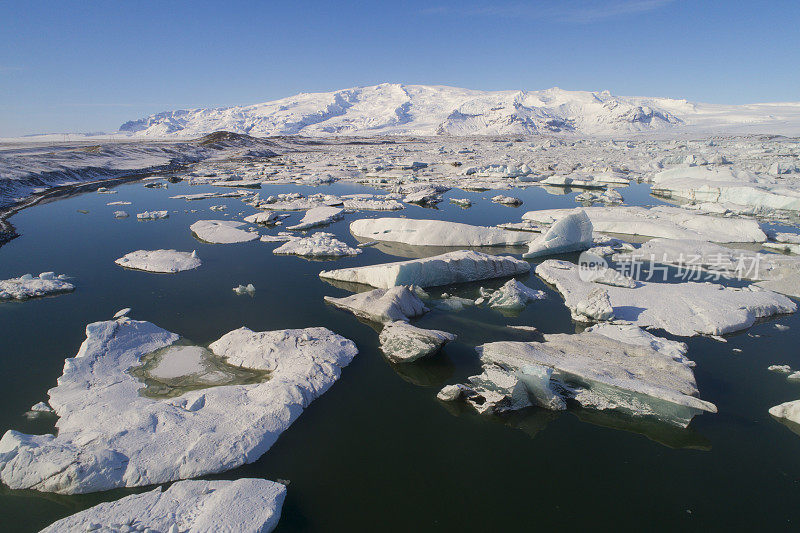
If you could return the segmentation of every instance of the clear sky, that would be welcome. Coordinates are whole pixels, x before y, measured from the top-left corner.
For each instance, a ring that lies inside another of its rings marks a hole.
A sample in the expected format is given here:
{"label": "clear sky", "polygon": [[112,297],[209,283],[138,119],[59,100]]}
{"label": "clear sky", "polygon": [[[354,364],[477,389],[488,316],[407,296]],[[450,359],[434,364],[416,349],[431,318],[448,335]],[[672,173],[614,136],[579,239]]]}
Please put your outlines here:
{"label": "clear sky", "polygon": [[30,1],[0,0],[0,137],[49,132],[115,131],[123,121],[170,109],[254,104],[302,92],[326,91],[385,82],[449,85],[483,90],[560,88],[579,90],[605,90],[621,95],[664,96],[716,103],[800,101],[800,0],[609,0],[603,1],[547,0],[528,2],[448,0],[373,2],[234,1],[194,2],[170,1]]}

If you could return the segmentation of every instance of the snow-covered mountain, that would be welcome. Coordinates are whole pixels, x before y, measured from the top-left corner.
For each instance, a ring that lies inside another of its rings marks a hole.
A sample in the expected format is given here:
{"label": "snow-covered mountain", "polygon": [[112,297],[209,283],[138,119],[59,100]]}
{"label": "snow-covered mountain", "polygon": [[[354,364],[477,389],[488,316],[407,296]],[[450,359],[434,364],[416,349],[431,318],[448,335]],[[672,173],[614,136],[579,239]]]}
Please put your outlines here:
{"label": "snow-covered mountain", "polygon": [[168,111],[123,124],[119,130],[137,136],[161,137],[201,135],[221,130],[258,136],[301,135],[523,135],[557,133],[592,135],[627,134],[668,130],[722,133],[765,133],[800,134],[800,103],[729,106],[698,104],[676,99],[615,96],[608,92],[568,91],[556,88],[539,91],[482,91],[440,86],[382,84],[324,93],[305,93],[265,103],[227,108]]}

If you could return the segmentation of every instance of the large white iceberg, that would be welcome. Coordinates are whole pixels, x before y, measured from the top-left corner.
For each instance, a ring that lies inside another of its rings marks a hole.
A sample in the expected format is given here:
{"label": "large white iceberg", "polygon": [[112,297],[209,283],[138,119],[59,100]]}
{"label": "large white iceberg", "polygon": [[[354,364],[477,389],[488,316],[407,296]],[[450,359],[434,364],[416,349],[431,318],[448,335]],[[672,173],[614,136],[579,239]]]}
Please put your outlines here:
{"label": "large white iceberg", "polygon": [[171,250],[140,250],[129,253],[114,261],[116,264],[125,268],[140,270],[159,273],[173,273],[198,268],[202,263],[195,251],[191,252],[183,252]]}
{"label": "large white iceberg", "polygon": [[508,231],[499,228],[478,226],[439,220],[422,220],[401,218],[358,219],[350,224],[350,232],[355,236],[373,240],[397,242],[410,245],[423,246],[433,246],[472,247],[525,244],[530,241],[531,235],[520,232]]}
{"label": "large white iceberg", "polygon": [[380,288],[388,288],[398,285],[415,285],[423,287],[439,286],[528,273],[531,265],[527,262],[507,256],[495,256],[473,251],[461,250],[436,256],[419,259],[321,272],[320,277],[328,279],[365,284]]}
{"label": "large white iceberg", "polygon": [[419,289],[415,287],[410,287],[401,285],[385,289],[377,289],[341,298],[325,296],[324,300],[335,306],[349,311],[358,316],[377,322],[386,322],[405,321],[426,313],[428,309],[418,295]]}
{"label": "large white iceberg", "polygon": [[[651,208],[620,206],[613,207],[588,207],[583,209],[591,221],[594,230],[599,232],[683,239],[705,240],[715,242],[762,242],[766,240],[766,235],[761,229],[757,221],[748,219],[728,218],[699,214],[676,207],[660,206]],[[522,215],[523,220],[545,223],[553,223],[570,213],[571,209],[549,209],[529,212]]]}
{"label": "large white iceberg", "polygon": [[662,329],[675,335],[690,336],[701,334],[720,335],[748,328],[758,319],[785,313],[794,313],[798,306],[790,299],[774,292],[755,287],[733,288],[710,282],[661,283],[638,281],[633,288],[608,285],[586,280],[578,266],[572,263],[558,260],[547,260],[536,267],[536,274],[555,287],[562,295],[575,320],[588,321],[599,319],[578,312],[579,307],[600,308],[596,305],[589,305],[592,293],[600,287],[608,299],[615,319],[645,327]]}
{"label": "large white iceberg", "polygon": [[185,531],[208,533],[223,531],[234,531],[246,533],[266,533],[274,530],[279,521],[286,490],[285,485],[262,479],[250,479],[246,478],[233,481],[221,480],[208,481],[200,480],[178,481],[165,490],[160,487],[144,493],[131,495],[116,501],[102,503],[58,521],[44,529],[41,533],[58,533],[68,531],[94,531],[100,533],[130,531],[176,532]]}
{"label": "large white iceberg", "polygon": [[543,342],[493,342],[477,347],[483,367],[482,374],[469,378],[469,384],[445,387],[438,397],[444,400],[465,399],[480,412],[501,412],[536,405],[547,409],[560,410],[566,408],[566,400],[573,400],[585,408],[619,411],[630,416],[650,416],[685,428],[695,414],[717,411],[715,405],[697,398],[698,392],[692,368],[694,363],[685,358],[686,344],[658,339],[634,326],[605,326],[578,334],[562,334],[544,335]]}
{"label": "large white iceberg", "polygon": [[225,244],[245,242],[255,240],[259,238],[259,234],[256,232],[245,231],[239,228],[245,225],[245,222],[233,221],[211,220],[199,220],[190,226],[191,231],[201,240],[207,242],[215,244]]}
{"label": "large white iceberg", "polygon": [[633,270],[633,265],[650,263],[674,265],[682,270],[687,277],[698,279],[704,277],[715,279],[741,279],[755,281],[758,286],[794,297],[800,297],[800,257],[759,253],[747,250],[734,249],[705,241],[655,238],[645,243],[639,248],[630,252],[612,255],[613,260],[631,265],[629,270]]}
{"label": "large white iceberg", "polygon": [[754,209],[761,212],[780,210],[800,211],[800,193],[786,181],[769,176],[755,174],[751,172],[724,167],[709,168],[704,166],[680,166],[654,174],[653,179],[652,193],[669,198],[677,198],[697,202],[729,203]]}
{"label": "large white iceberg", "polygon": [[24,300],[67,292],[74,290],[74,285],[66,281],[67,275],[57,275],[52,272],[44,272],[36,276],[30,274],[26,274],[19,277],[5,280],[0,280],[0,301],[7,300]]}
{"label": "large white iceberg", "polygon": [[[229,384],[186,392],[174,398],[140,395],[143,384],[128,370],[141,364],[142,357],[169,346],[159,364],[174,350],[182,356],[177,366],[189,373],[198,367],[195,353],[203,348],[172,350],[179,336],[147,322],[120,319],[87,325],[87,337],[75,358],[67,359],[57,386],[49,391],[49,403],[60,418],[56,424],[57,435],[29,435],[10,430],[0,440],[0,480],[9,487],[67,494],[101,491],[124,486],[145,486],[225,471],[259,459],[313,400],[326,391],[358,352],[352,342],[323,328],[254,332],[244,327],[230,332],[209,346],[210,354],[229,365],[268,376],[247,384]],[[205,373],[204,381],[215,382],[220,372]],[[173,376],[175,364],[164,371]]]}
{"label": "large white iceberg", "polygon": [[402,321],[385,324],[379,336],[381,349],[388,359],[394,362],[412,362],[437,351],[446,343],[455,340],[455,335],[439,330],[430,330],[417,327]]}
{"label": "large white iceberg", "polygon": [[593,229],[592,222],[582,209],[568,214],[554,223],[543,235],[530,243],[528,252],[523,254],[523,258],[532,258],[549,255],[580,251],[590,248],[593,244]]}

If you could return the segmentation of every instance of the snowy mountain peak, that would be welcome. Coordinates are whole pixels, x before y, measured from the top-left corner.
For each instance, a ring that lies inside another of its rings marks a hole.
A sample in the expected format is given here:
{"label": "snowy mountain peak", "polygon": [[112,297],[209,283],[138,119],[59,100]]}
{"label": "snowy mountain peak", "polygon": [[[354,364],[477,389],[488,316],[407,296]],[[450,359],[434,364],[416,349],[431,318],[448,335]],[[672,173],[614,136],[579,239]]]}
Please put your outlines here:
{"label": "snowy mountain peak", "polygon": [[[380,85],[352,88],[324,93],[302,93],[283,99],[252,105],[223,108],[168,111],[123,124],[119,130],[137,136],[163,137],[174,136],[197,136],[220,130],[257,136],[302,135],[525,135],[555,133],[590,135],[622,134],[663,130],[702,125],[706,127],[763,124],[767,126],[779,120],[773,106],[767,111],[761,108],[771,104],[758,104],[750,106],[718,106],[691,103],[678,99],[616,96],[606,90],[598,92],[570,91],[556,87],[538,91],[482,91],[443,86],[409,85],[385,83]],[[798,107],[789,106],[787,111],[797,125]]]}

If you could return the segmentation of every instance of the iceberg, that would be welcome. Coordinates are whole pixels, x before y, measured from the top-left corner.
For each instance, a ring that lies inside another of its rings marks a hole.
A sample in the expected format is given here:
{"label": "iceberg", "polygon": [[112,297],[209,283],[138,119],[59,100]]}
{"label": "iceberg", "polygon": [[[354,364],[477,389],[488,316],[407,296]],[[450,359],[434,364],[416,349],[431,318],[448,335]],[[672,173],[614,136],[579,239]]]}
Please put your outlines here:
{"label": "iceberg", "polygon": [[168,211],[164,210],[162,211],[147,211],[137,214],[137,219],[142,220],[151,220],[164,219],[169,217]]}
{"label": "iceberg", "polygon": [[73,291],[74,285],[66,281],[67,275],[57,275],[52,272],[44,272],[35,277],[30,274],[26,274],[19,277],[5,280],[0,280],[0,301],[9,300],[24,300]]}
{"label": "iceberg", "polygon": [[[13,489],[28,489],[66,494],[87,493],[121,487],[145,486],[221,472],[255,461],[266,452],[279,437],[314,399],[323,394],[339,377],[358,351],[352,342],[322,327],[258,332],[243,328],[228,332],[206,349],[176,345],[179,336],[146,322],[123,319],[88,324],[86,338],[75,358],[67,359],[57,386],[49,391],[49,403],[59,417],[56,435],[28,435],[9,429],[0,440],[0,481]],[[266,378],[247,384],[230,384],[190,390],[176,397],[161,397],[141,394],[143,383],[128,370],[141,367],[142,357],[168,347],[184,355],[180,367],[195,366],[192,350],[208,352],[232,368],[248,369]]]}
{"label": "iceberg", "polygon": [[239,228],[245,225],[245,222],[233,221],[211,220],[199,220],[191,225],[190,229],[200,240],[214,244],[225,244],[247,242],[258,239],[259,236],[257,232],[246,231]]}
{"label": "iceberg", "polygon": [[590,295],[601,286],[608,297],[614,319],[645,327],[662,329],[677,336],[721,335],[749,328],[758,319],[797,311],[797,305],[788,297],[754,286],[739,288],[725,287],[717,283],[703,282],[661,283],[638,281],[634,288],[607,285],[585,280],[578,265],[561,260],[546,260],[536,267],[536,274],[556,288],[562,295],[575,320],[582,321],[597,320],[596,316],[591,318],[578,312],[579,308],[585,308],[591,315],[596,305],[588,305],[592,302]]}
{"label": "iceberg", "polygon": [[350,231],[355,236],[372,240],[397,242],[409,245],[422,246],[444,246],[459,247],[463,246],[472,247],[527,244],[530,240],[530,235],[491,227],[478,226],[438,220],[424,220],[400,218],[358,219],[350,224]]}
{"label": "iceberg", "polygon": [[492,308],[507,310],[518,310],[523,308],[529,303],[535,300],[543,299],[547,296],[544,291],[532,289],[517,280],[513,279],[505,283],[502,287],[493,291],[483,288],[480,289],[481,296],[488,304]]}
{"label": "iceberg", "polygon": [[326,279],[364,284],[379,288],[388,288],[398,285],[416,285],[422,288],[511,276],[530,272],[530,266],[528,262],[507,256],[495,256],[473,251],[462,250],[430,257],[397,262],[320,272],[319,276]]}
{"label": "iceberg", "polygon": [[158,273],[174,273],[197,268],[202,264],[201,260],[197,257],[196,251],[190,252],[182,252],[170,249],[168,250],[140,250],[129,253],[114,261],[116,264],[125,268]]}
{"label": "iceberg", "polygon": [[547,232],[529,244],[529,251],[523,255],[524,258],[530,258],[585,250],[593,246],[593,226],[591,221],[582,209],[568,214],[551,225]]}
{"label": "iceberg", "polygon": [[[677,207],[661,206],[650,208],[626,206],[590,207],[582,209],[591,221],[594,230],[599,232],[679,239],[703,240],[721,243],[732,242],[762,242],[767,239],[766,235],[761,229],[757,221],[749,219],[729,218],[694,213]],[[571,212],[569,209],[547,209],[549,210],[529,211],[522,215],[523,220],[544,223],[553,223]]]}
{"label": "iceberg", "polygon": [[359,248],[354,248],[339,240],[331,233],[318,232],[306,237],[291,239],[273,251],[274,254],[283,255],[295,255],[309,257],[337,257],[358,255],[363,251]]}
{"label": "iceberg", "polygon": [[308,210],[302,220],[296,225],[287,227],[287,229],[294,230],[303,230],[319,226],[326,225],[343,218],[343,209],[335,207],[322,206],[313,208]]}
{"label": "iceberg", "polygon": [[[584,408],[618,411],[631,416],[648,416],[685,428],[694,416],[703,412],[717,413],[715,405],[697,398],[698,390],[692,369],[693,363],[685,359],[685,344],[650,340],[651,335],[641,330],[636,334],[626,326],[605,326],[601,329],[575,334],[545,334],[543,342],[493,342],[477,347],[485,373],[472,378],[460,395],[481,409],[496,412],[536,405],[551,409],[565,409],[565,400],[574,400]],[[490,407],[485,409],[483,400],[489,399]],[[617,333],[616,328],[627,328]],[[452,389],[447,396],[454,396]]]}
{"label": "iceberg", "polygon": [[422,292],[419,288],[401,285],[385,289],[377,289],[341,298],[325,296],[324,300],[333,305],[351,312],[357,316],[370,320],[383,323],[388,322],[405,321],[426,313],[428,309],[419,297]]}
{"label": "iceberg", "polygon": [[388,323],[384,326],[379,336],[381,349],[389,360],[396,363],[403,363],[412,362],[437,351],[445,344],[456,339],[455,335],[443,331],[418,328],[402,321]]}
{"label": "iceberg", "polygon": [[209,481],[193,480],[176,482],[165,490],[160,487],[144,493],[131,495],[112,502],[105,502],[60,520],[44,529],[40,533],[56,533],[68,531],[96,531],[100,533],[128,531],[156,531],[170,533],[181,531],[203,532],[222,531],[234,531],[252,533],[266,533],[274,530],[279,521],[286,490],[285,485],[262,479],[251,479],[245,478],[233,481],[221,480]]}

